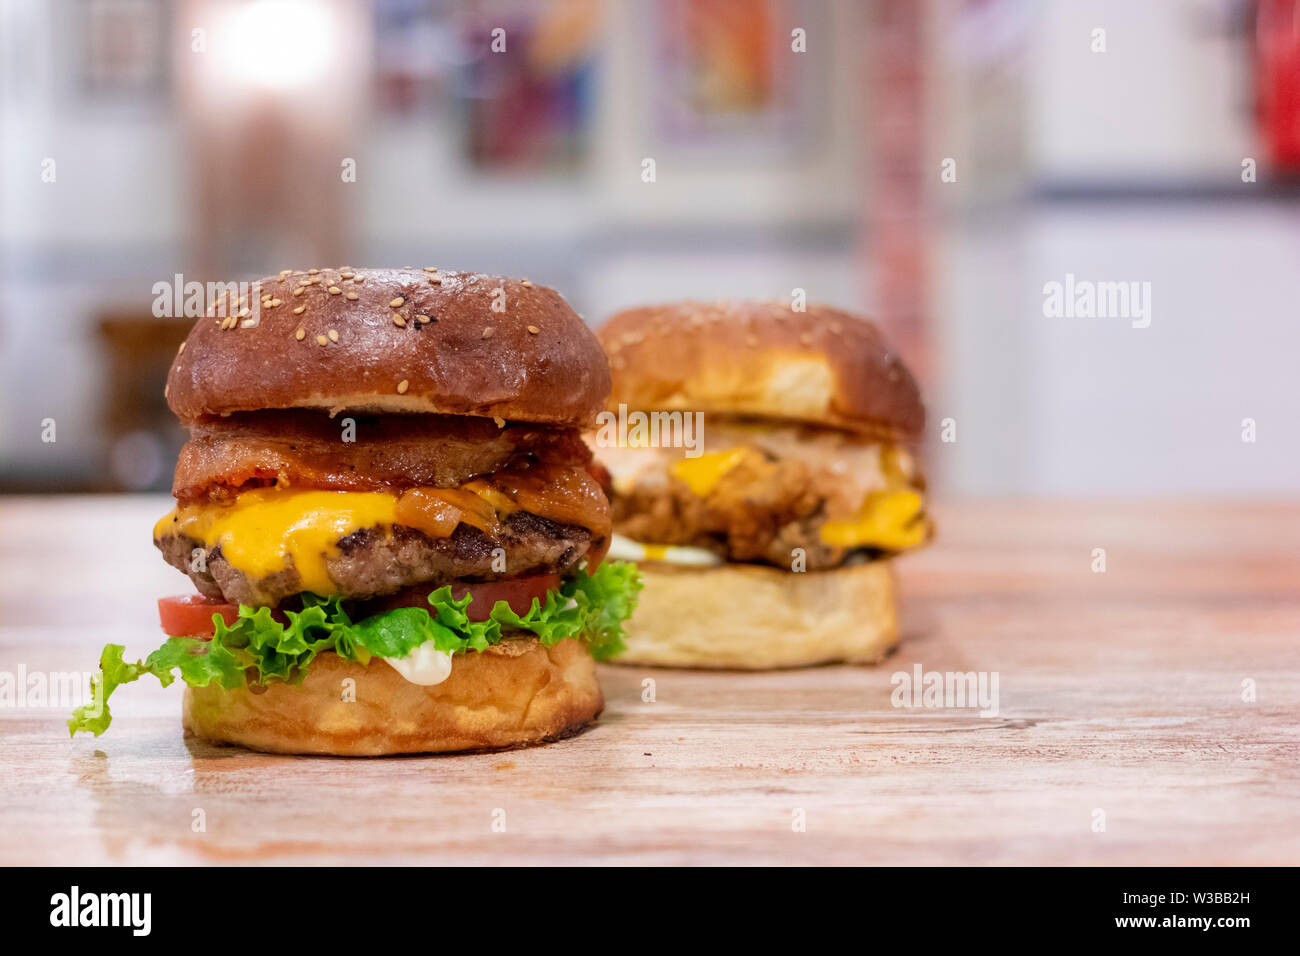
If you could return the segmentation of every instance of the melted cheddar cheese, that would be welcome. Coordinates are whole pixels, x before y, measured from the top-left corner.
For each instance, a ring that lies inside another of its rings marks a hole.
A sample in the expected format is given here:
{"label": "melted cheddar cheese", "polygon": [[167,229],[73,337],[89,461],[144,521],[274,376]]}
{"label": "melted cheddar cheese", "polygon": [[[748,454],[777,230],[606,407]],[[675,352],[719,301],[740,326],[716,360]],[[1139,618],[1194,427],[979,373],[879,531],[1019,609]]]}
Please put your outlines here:
{"label": "melted cheddar cheese", "polygon": [[264,577],[283,571],[290,557],[305,590],[326,596],[336,590],[327,569],[326,560],[338,553],[337,542],[351,533],[369,527],[393,524],[398,497],[387,493],[277,489],[271,488],[246,491],[230,504],[198,504],[179,507],[160,520],[153,529],[156,540],[170,533],[180,533],[200,541],[209,549],[219,546],[227,563],[250,577]]}
{"label": "melted cheddar cheese", "polygon": [[[923,544],[929,533],[922,495],[912,485],[910,459],[902,449],[887,447],[880,450],[879,476],[886,487],[868,492],[853,517],[828,520],[819,529],[820,540],[826,545],[843,548],[874,547],[889,551],[897,551]],[[670,466],[670,473],[680,479],[699,497],[708,497],[729,473],[756,451],[742,446],[675,461]]]}
{"label": "melted cheddar cheese", "polygon": [[738,465],[752,452],[747,447],[738,447],[723,451],[703,454],[693,458],[683,458],[674,462],[671,466],[671,473],[686,483],[692,493],[700,497],[706,497],[714,490],[726,474]]}
{"label": "melted cheddar cheese", "polygon": [[922,496],[912,489],[871,492],[856,515],[849,519],[835,519],[825,522],[818,531],[822,542],[833,547],[849,548],[870,546],[890,551],[897,551],[916,546],[924,542],[928,534],[928,525],[924,517]]}
{"label": "melted cheddar cheese", "polygon": [[[359,530],[397,525],[414,528],[435,539],[449,536],[461,522],[492,534],[499,530],[499,519],[522,507],[514,496],[485,481],[475,480],[455,489],[418,488],[399,493],[314,490],[275,487],[246,491],[229,503],[204,502],[179,506],[154,525],[155,541],[169,534],[181,534],[201,542],[208,549],[220,547],[224,559],[237,570],[252,578],[262,578],[285,571],[290,562],[300,577],[303,590],[327,596],[337,589],[328,572],[328,562],[339,555],[338,541]],[[550,486],[540,479],[532,483],[515,481],[530,511],[562,521],[580,520],[593,528],[609,518],[605,512],[578,513],[592,502],[575,493],[563,498],[545,494]],[[599,487],[589,478],[576,491]],[[558,487],[572,489],[573,481]]]}

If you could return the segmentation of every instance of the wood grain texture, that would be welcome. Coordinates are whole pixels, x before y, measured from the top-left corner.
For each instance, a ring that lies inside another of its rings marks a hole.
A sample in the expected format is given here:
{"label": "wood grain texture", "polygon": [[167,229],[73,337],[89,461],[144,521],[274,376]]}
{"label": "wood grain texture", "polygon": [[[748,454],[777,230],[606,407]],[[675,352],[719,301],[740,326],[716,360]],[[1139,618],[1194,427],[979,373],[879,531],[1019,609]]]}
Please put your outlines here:
{"label": "wood grain texture", "polygon": [[[939,508],[937,543],[899,563],[904,592],[903,647],[879,668],[833,667],[752,675],[603,667],[608,711],[589,733],[539,749],[459,757],[382,759],[282,758],[186,743],[179,728],[180,692],[141,684],[124,691],[106,736],[68,740],[61,711],[0,711],[0,863],[485,863],[1300,864],[1300,506],[1291,504],[989,502]],[[187,588],[153,551],[148,529],[168,503],[158,498],[0,500],[0,671],[89,669],[108,639],[143,654],[158,642],[154,598]],[[1001,714],[983,719],[973,710],[905,710],[891,706],[891,675],[917,664],[934,671],[997,671]],[[1106,548],[1107,573],[1089,570],[1097,547]],[[1093,810],[1105,810],[1106,832],[1092,832]],[[1256,681],[1257,701],[1242,701],[1244,679]],[[642,681],[655,680],[655,702],[642,702]],[[806,833],[791,828],[796,809],[805,813]],[[494,811],[504,811],[505,832],[493,832]],[[203,810],[206,832],[191,829],[196,810]]]}

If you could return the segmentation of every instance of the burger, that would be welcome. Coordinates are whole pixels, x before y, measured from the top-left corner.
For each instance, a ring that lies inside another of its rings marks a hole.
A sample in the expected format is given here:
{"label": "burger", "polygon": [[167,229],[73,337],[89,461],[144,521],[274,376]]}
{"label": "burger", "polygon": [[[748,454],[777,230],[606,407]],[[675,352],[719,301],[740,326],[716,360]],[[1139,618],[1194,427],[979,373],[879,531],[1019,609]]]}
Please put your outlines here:
{"label": "burger", "polygon": [[212,304],[179,348],[164,390],[170,406],[190,432],[173,477],[176,507],[156,524],[152,538],[166,561],[189,577],[197,593],[158,602],[166,641],[142,660],[129,663],[120,644],[104,648],[90,703],[73,714],[69,730],[103,733],[112,717],[106,702],[117,686],[151,674],[164,685],[184,681],[183,729],[201,740],[281,753],[367,755],[495,749],[540,743],[575,733],[597,717],[604,706],[593,660],[616,653],[639,586],[633,566],[603,561],[610,541],[610,512],[582,436],[610,389],[607,362],[596,338],[556,291],[526,281],[432,269],[286,271],[253,284],[247,300],[231,291]]}
{"label": "burger", "polygon": [[916,382],[871,322],[835,309],[811,306],[802,314],[778,303],[686,303],[619,312],[597,331],[612,366],[612,393],[594,441],[610,495],[615,535],[611,554],[638,561],[645,586],[619,662],[672,666],[755,669],[880,660],[899,640],[891,557],[924,544],[931,535],[921,476],[908,447],[924,430],[925,414]]}

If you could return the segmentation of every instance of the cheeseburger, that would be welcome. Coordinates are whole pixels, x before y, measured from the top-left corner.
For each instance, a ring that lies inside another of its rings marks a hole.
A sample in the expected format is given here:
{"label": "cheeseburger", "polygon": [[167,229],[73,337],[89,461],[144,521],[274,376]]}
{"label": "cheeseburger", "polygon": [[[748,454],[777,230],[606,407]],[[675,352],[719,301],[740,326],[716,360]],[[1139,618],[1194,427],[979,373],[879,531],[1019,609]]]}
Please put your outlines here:
{"label": "cheeseburger", "polygon": [[915,381],[871,322],[827,307],[811,307],[803,314],[777,303],[681,303],[627,311],[614,316],[597,332],[612,364],[612,389],[607,415],[658,415],[668,428],[674,413],[691,416],[703,426],[692,447],[638,447],[634,429],[625,443],[596,439],[612,504],[615,555],[639,561],[645,586],[620,662],[677,666],[760,669],[835,661],[876,662],[898,641],[891,556],[924,543],[930,535],[921,478],[905,445],[921,436],[926,418]]}
{"label": "cheeseburger", "polygon": [[153,541],[169,564],[188,575],[198,593],[159,601],[165,643],[139,662],[125,661],[120,644],[104,648],[91,704],[76,711],[69,728],[101,734],[111,720],[107,700],[117,686],[152,673],[165,686],[178,677],[186,684],[182,722],[188,735],[271,752],[352,755],[463,751],[533,744],[575,733],[599,715],[604,704],[592,660],[616,653],[639,586],[633,567],[603,562],[610,536],[609,502],[589,470],[591,456],[581,436],[610,389],[607,362],[594,336],[557,292],[524,281],[435,270],[343,270],[285,271],[253,284],[251,303],[229,294],[196,323],[174,360],[164,394],[189,433],[173,478],[176,507],[154,526]]}

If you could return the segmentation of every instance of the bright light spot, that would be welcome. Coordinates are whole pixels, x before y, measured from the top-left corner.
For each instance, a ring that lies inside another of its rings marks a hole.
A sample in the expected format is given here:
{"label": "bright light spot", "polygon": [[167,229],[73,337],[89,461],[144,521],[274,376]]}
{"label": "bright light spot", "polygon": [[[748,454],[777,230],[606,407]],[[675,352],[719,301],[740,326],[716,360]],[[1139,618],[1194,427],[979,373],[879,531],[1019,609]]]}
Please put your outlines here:
{"label": "bright light spot", "polygon": [[235,12],[223,37],[230,57],[231,80],[275,90],[285,91],[308,86],[324,77],[335,54],[335,25],[328,8],[303,0],[255,0]]}

